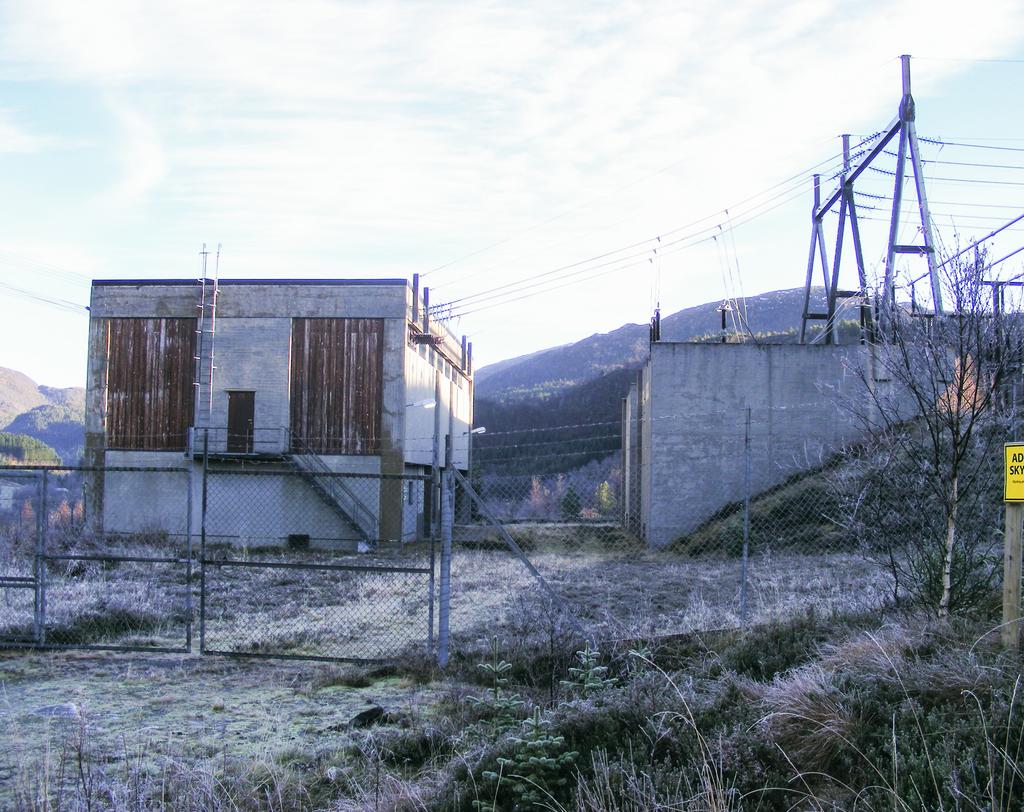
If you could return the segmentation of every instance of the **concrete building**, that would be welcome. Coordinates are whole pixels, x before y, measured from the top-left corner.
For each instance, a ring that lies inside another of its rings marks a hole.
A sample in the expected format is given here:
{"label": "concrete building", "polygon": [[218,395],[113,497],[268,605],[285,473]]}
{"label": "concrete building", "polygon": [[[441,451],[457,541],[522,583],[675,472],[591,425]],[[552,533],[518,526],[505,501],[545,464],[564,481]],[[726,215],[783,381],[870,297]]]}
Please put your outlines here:
{"label": "concrete building", "polygon": [[654,341],[637,383],[623,403],[624,524],[653,546],[663,546],[693,530],[727,504],[741,500],[744,494],[746,409],[751,409],[751,492],[755,494],[780,483],[795,472],[820,464],[833,452],[860,436],[860,427],[848,405],[864,395],[860,371],[869,361],[869,350],[859,345],[843,346],[687,343]]}
{"label": "concrete building", "polygon": [[[204,461],[211,473],[207,540],[252,544],[277,543],[298,537],[316,544],[410,540],[424,535],[431,494],[427,483],[400,480],[401,475],[428,473],[450,436],[453,465],[466,470],[473,398],[471,346],[428,317],[414,288],[401,279],[262,280],[96,280],[92,286],[86,407],[86,465],[107,471],[86,481],[86,514],[94,530],[108,534],[158,532],[183,537],[191,514],[193,528],[198,528],[199,480]],[[332,478],[334,472],[361,474],[364,478]],[[147,467],[147,472],[108,469]]]}

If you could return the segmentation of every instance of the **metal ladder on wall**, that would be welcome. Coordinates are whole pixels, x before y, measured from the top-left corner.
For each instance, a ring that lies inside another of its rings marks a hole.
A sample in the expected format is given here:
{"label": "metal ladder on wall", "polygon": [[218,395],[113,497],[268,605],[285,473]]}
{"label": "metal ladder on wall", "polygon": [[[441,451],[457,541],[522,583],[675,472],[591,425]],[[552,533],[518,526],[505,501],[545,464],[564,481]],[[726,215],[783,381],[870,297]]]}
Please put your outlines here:
{"label": "metal ladder on wall", "polygon": [[[207,274],[208,253],[205,242],[201,252],[202,260],[202,277],[198,280],[200,287],[200,300],[197,306],[198,314],[196,334],[195,377],[194,385],[195,391],[194,426],[198,429],[210,429],[215,366],[214,362],[220,245],[216,252],[214,275],[212,279]],[[193,440],[197,443],[202,442],[197,435]]]}

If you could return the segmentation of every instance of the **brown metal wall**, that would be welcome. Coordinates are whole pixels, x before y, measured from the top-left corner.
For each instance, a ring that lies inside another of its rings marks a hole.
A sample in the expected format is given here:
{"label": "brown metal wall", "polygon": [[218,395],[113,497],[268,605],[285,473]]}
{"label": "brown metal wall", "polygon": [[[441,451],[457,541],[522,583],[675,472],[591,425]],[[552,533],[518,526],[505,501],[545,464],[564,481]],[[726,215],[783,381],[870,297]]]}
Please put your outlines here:
{"label": "brown metal wall", "polygon": [[292,321],[291,371],[290,389],[292,434],[305,446],[318,453],[349,454],[379,454],[382,401],[384,323],[382,319],[352,318],[297,318]]}
{"label": "brown metal wall", "polygon": [[188,428],[193,422],[196,320],[191,318],[112,318],[106,320],[107,340],[107,393],[106,444],[108,448],[150,450],[182,450],[186,448]]}

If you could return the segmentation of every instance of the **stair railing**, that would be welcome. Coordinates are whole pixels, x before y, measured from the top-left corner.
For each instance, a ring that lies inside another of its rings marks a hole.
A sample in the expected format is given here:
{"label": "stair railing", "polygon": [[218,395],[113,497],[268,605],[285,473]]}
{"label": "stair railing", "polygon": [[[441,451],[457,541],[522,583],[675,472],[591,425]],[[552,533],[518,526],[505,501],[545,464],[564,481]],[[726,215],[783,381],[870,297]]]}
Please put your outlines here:
{"label": "stair railing", "polygon": [[331,469],[321,457],[301,438],[289,430],[290,446],[290,457],[300,469],[311,476],[328,494],[342,511],[351,519],[358,529],[366,535],[367,540],[375,540],[377,536],[377,516],[362,501],[359,497],[344,481],[343,477]]}

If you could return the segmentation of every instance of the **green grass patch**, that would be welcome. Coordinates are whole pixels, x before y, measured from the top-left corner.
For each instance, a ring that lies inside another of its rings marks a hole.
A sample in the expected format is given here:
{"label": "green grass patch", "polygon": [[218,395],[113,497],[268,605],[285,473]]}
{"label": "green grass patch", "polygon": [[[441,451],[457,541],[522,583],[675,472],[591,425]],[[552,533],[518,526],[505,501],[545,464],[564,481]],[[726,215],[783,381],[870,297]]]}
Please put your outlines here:
{"label": "green grass patch", "polygon": [[[817,553],[828,550],[837,551],[851,548],[854,542],[835,521],[841,514],[841,508],[834,492],[827,481],[830,465],[808,472],[802,472],[750,499],[750,516],[749,545],[752,551],[772,550]],[[670,550],[686,555],[716,554],[735,557],[742,553],[744,532],[744,503],[740,501],[727,504],[695,530],[676,539],[670,546]]]}

